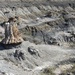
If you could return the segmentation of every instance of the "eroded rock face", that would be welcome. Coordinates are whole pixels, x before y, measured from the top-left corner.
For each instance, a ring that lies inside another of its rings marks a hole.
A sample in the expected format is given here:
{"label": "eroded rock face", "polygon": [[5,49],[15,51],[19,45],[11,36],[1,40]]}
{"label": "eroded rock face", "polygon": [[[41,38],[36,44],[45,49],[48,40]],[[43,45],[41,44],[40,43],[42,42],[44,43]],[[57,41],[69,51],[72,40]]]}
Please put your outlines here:
{"label": "eroded rock face", "polygon": [[36,49],[32,46],[30,46],[29,48],[28,46],[28,51],[31,55],[35,55],[40,56],[38,50]]}
{"label": "eroded rock face", "polygon": [[23,40],[21,36],[17,27],[17,24],[15,18],[10,18],[8,22],[5,23],[5,37],[2,41],[3,44],[14,44],[21,43]]}
{"label": "eroded rock face", "polygon": [[14,54],[14,56],[16,59],[17,60],[25,60],[24,53],[18,50],[16,50]]}

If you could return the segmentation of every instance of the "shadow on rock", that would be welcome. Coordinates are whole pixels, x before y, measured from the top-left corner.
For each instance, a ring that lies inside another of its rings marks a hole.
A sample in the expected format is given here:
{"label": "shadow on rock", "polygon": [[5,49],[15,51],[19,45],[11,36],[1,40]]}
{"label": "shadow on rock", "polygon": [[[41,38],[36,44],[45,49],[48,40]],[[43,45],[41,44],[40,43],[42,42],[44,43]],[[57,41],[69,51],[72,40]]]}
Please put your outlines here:
{"label": "shadow on rock", "polygon": [[4,44],[0,43],[0,50],[6,50],[14,48],[18,48],[21,47],[21,43],[15,44]]}

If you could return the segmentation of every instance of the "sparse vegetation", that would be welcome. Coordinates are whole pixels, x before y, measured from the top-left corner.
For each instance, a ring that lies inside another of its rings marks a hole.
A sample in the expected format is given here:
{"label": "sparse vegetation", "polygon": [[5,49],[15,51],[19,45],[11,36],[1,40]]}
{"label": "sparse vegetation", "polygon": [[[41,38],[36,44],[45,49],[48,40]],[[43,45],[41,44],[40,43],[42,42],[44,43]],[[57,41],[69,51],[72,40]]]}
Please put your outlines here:
{"label": "sparse vegetation", "polygon": [[52,68],[46,68],[42,70],[41,75],[55,75],[53,72],[54,69]]}
{"label": "sparse vegetation", "polygon": [[62,72],[60,75],[75,75],[75,64],[72,65],[74,66],[70,69],[68,69]]}

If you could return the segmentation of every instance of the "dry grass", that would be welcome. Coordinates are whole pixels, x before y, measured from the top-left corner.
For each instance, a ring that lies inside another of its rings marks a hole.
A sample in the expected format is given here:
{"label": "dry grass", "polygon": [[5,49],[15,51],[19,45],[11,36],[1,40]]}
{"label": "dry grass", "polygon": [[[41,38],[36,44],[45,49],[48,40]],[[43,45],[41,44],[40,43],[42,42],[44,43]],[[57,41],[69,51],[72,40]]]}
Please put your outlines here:
{"label": "dry grass", "polygon": [[75,75],[75,63],[71,69],[68,69],[62,72],[60,75]]}
{"label": "dry grass", "polygon": [[41,73],[41,75],[55,75],[53,72],[54,68],[45,68]]}

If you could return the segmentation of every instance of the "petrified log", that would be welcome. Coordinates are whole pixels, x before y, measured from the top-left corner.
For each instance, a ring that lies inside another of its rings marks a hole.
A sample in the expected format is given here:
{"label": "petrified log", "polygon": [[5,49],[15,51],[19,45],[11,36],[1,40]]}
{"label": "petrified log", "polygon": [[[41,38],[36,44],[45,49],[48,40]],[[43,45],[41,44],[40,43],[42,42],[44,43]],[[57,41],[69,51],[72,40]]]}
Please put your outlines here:
{"label": "petrified log", "polygon": [[22,43],[23,40],[20,34],[18,29],[17,24],[14,20],[14,18],[10,18],[8,22],[5,23],[5,37],[2,41],[1,43],[6,45],[11,44],[17,44]]}

